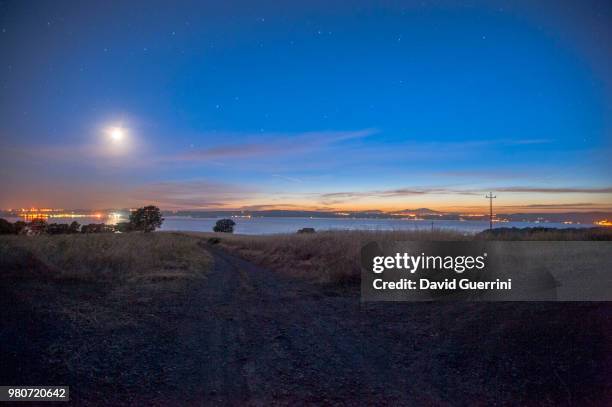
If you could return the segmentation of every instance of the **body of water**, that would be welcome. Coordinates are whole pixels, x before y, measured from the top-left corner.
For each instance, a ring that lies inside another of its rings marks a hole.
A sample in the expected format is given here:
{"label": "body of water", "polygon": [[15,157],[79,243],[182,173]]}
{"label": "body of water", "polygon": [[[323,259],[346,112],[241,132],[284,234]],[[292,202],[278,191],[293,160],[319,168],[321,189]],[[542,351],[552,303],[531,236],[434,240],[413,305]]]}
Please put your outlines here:
{"label": "body of water", "polygon": [[[327,230],[431,230],[432,220],[371,219],[323,218],[292,218],[258,217],[256,218],[232,218],[236,222],[235,233],[255,235],[260,234],[293,233],[302,228],[309,227],[318,231]],[[166,217],[161,230],[172,231],[211,231],[218,218]],[[469,221],[435,220],[432,225],[434,229],[454,230],[471,233],[476,233],[489,228],[489,223],[482,221]],[[504,222],[506,223],[494,223],[494,227],[546,227],[557,228],[580,227],[590,227],[595,226],[590,224],[576,225],[569,225],[561,223]]]}
{"label": "body of water", "polygon": [[[333,218],[289,218],[267,217],[255,217],[253,218],[232,218],[236,224],[234,233],[252,235],[265,234],[294,233],[301,228],[310,227],[318,231],[329,230],[432,230],[432,220],[371,219]],[[192,231],[211,232],[218,218],[165,217],[161,230],[166,231]],[[469,221],[433,220],[433,229],[453,230],[470,233],[476,233],[489,228],[489,223],[485,221]],[[544,227],[557,228],[580,227],[594,227],[590,224],[575,224],[569,225],[561,223],[510,222],[494,223],[494,228],[505,227]],[[54,218],[48,219],[48,223],[70,223],[75,220],[81,224],[98,223],[104,223],[111,224],[116,223],[116,218],[108,218],[84,217],[82,218]],[[5,218],[12,223],[20,218]]]}

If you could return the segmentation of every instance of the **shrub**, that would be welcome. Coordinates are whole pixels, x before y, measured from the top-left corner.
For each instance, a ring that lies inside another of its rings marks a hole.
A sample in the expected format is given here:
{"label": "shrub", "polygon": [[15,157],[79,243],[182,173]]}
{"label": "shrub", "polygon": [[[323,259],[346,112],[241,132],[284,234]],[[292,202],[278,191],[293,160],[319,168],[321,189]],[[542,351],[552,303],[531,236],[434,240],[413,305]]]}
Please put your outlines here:
{"label": "shrub", "polygon": [[129,222],[120,222],[115,225],[115,229],[120,232],[124,233],[132,231],[132,224]]}
{"label": "shrub", "polygon": [[235,223],[233,220],[229,219],[222,219],[218,221],[217,221],[213,229],[214,232],[233,233],[233,228],[234,230]]}
{"label": "shrub", "polygon": [[114,228],[112,226],[108,226],[103,223],[99,224],[93,224],[83,225],[81,228],[81,233],[109,233],[114,231]]}
{"label": "shrub", "polygon": [[45,230],[46,233],[49,234],[53,235],[60,234],[65,234],[69,233],[69,225],[67,224],[60,224],[55,223],[51,224],[48,224]]}
{"label": "shrub", "polygon": [[78,222],[74,221],[69,225],[68,229],[68,233],[78,233],[80,230],[81,225]]}

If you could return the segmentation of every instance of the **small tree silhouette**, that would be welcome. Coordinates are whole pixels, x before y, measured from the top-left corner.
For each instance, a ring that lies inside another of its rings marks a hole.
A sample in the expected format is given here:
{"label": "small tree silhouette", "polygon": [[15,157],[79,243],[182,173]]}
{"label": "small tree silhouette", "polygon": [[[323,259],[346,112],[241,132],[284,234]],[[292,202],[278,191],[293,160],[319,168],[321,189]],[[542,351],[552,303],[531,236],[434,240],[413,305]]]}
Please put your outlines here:
{"label": "small tree silhouette", "polygon": [[222,219],[218,221],[217,221],[213,229],[214,232],[233,233],[233,229],[235,225],[234,221],[230,219]]}
{"label": "small tree silhouette", "polygon": [[130,224],[132,230],[137,230],[145,232],[149,232],[153,231],[157,228],[161,227],[164,219],[162,218],[160,209],[155,206],[151,205],[138,209],[130,214]]}

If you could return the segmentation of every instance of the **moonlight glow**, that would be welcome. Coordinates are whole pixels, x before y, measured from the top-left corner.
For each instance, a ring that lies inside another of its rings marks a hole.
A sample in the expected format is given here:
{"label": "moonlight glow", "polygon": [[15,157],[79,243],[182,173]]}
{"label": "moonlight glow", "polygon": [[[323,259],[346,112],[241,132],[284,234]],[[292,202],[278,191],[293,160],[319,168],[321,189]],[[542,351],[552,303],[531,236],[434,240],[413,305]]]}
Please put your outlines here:
{"label": "moonlight glow", "polygon": [[113,142],[118,142],[122,141],[124,137],[124,133],[123,129],[119,128],[120,127],[115,127],[110,130],[110,136]]}

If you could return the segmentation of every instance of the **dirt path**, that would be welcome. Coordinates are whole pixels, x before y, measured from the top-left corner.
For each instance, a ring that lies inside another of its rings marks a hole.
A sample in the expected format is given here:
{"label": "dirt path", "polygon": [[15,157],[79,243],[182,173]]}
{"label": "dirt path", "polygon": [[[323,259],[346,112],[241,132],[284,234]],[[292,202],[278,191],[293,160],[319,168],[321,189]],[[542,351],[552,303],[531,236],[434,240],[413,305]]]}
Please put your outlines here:
{"label": "dirt path", "polygon": [[[467,405],[475,402],[504,404],[516,402],[545,404],[574,403],[577,399],[587,402],[605,396],[599,386],[607,361],[589,362],[590,370],[575,364],[574,357],[597,358],[589,352],[601,352],[601,338],[569,333],[570,350],[556,338],[549,338],[546,333],[551,327],[538,325],[534,328],[527,320],[524,327],[509,333],[498,327],[491,329],[500,318],[516,318],[516,305],[509,304],[464,304],[360,304],[357,291],[344,292],[287,278],[221,251],[210,249],[216,263],[207,280],[194,290],[174,341],[172,356],[164,364],[174,366],[166,384],[180,390],[176,397],[186,404],[263,405],[296,403],[366,405],[383,403],[409,405]],[[559,304],[538,306],[531,304],[532,312],[544,315],[558,312]],[[582,316],[600,311],[586,305],[576,311]],[[517,335],[535,335],[525,343],[525,337],[513,338]],[[528,355],[540,352],[536,358]]]}
{"label": "dirt path", "polygon": [[288,279],[220,251],[213,251],[215,265],[207,280],[191,299],[188,311],[178,335],[179,340],[178,355],[187,356],[187,360],[177,363],[181,368],[177,387],[185,383],[181,378],[192,376],[200,379],[191,383],[191,401],[196,404],[202,401],[236,404],[290,403],[297,400],[308,402],[327,402],[345,400],[377,400],[382,395],[389,359],[382,343],[371,343],[362,341],[362,326],[355,324],[355,315],[361,313],[359,304],[352,296],[342,297],[336,292],[321,293],[320,287]]}

